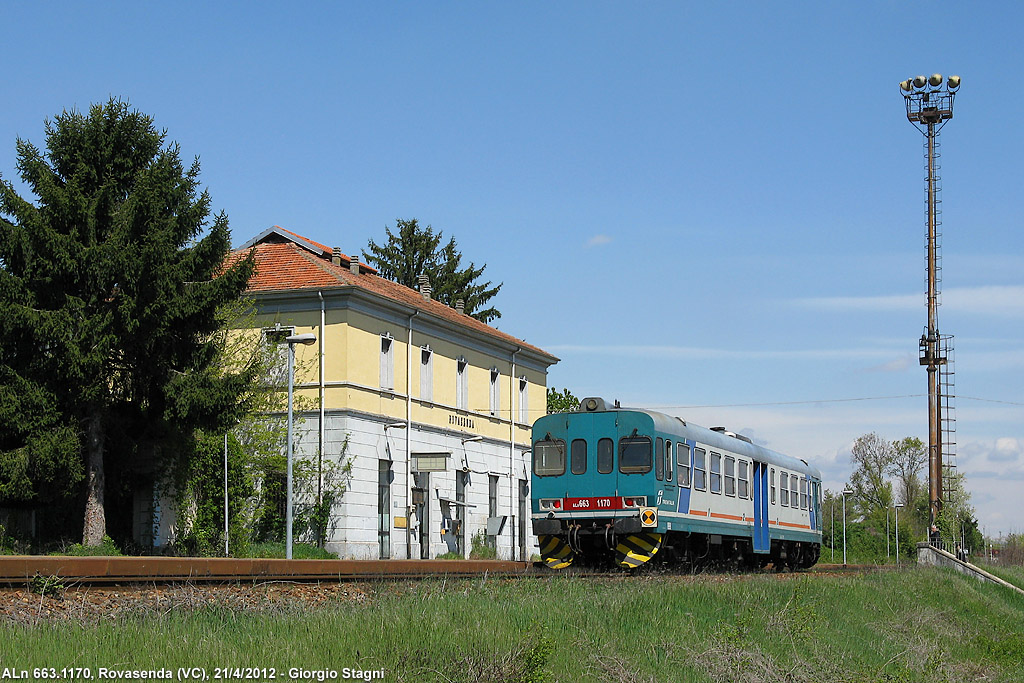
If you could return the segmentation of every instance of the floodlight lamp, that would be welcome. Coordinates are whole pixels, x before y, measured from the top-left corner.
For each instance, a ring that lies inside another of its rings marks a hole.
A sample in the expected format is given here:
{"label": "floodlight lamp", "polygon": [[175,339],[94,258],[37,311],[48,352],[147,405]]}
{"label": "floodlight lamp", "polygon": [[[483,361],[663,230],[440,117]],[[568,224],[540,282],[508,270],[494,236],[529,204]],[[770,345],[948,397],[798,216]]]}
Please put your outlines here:
{"label": "floodlight lamp", "polygon": [[297,344],[310,345],[316,342],[316,335],[312,333],[305,333],[290,336],[285,339],[286,342],[290,344]]}
{"label": "floodlight lamp", "polygon": [[910,79],[906,79],[900,83],[901,90],[907,93],[911,92],[912,88],[912,84]]}
{"label": "floodlight lamp", "polygon": [[928,80],[923,75],[919,75],[913,79],[913,86],[918,89],[924,88]]}
{"label": "floodlight lamp", "polygon": [[934,73],[928,80],[929,84],[933,87],[938,87],[942,85],[943,81],[943,76],[938,73]]}
{"label": "floodlight lamp", "polygon": [[407,427],[407,424],[404,422],[397,422],[395,423],[389,423],[384,425],[384,430],[393,429],[403,429]]}
{"label": "floodlight lamp", "polygon": [[953,75],[948,78],[947,83],[947,88],[952,91],[954,91],[959,88],[960,84],[960,77],[957,75]]}
{"label": "floodlight lamp", "polygon": [[854,491],[853,490],[845,489],[847,490],[843,490],[842,493],[844,496],[847,495],[853,495]]}
{"label": "floodlight lamp", "polygon": [[462,438],[461,441],[464,444],[469,442],[473,442],[482,441],[483,437],[479,435],[475,435],[477,436],[473,436]]}

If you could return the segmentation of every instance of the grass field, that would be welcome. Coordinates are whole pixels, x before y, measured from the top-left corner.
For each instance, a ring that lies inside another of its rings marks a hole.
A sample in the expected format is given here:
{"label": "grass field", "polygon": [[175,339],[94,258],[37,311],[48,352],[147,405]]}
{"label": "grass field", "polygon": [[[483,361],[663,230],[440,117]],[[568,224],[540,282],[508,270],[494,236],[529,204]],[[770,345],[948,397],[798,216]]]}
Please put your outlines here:
{"label": "grass field", "polygon": [[0,668],[77,667],[133,669],[203,667],[212,680],[216,667],[276,668],[280,680],[289,680],[289,668],[332,669],[343,681],[343,666],[358,671],[384,670],[385,681],[748,681],[754,682],[903,681],[1024,681],[1024,596],[947,571],[916,569],[852,576],[772,575],[584,579],[567,577],[537,580],[460,579],[374,585],[365,600],[316,608],[297,607],[275,614],[236,611],[215,606],[86,625],[0,626]]}

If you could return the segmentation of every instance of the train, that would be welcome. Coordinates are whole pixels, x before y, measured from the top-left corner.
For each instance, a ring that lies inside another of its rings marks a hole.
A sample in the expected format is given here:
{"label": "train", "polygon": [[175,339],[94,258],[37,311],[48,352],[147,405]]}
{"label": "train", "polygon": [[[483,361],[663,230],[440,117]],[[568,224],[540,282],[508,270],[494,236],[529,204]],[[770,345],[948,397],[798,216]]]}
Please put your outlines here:
{"label": "train", "polygon": [[676,563],[695,567],[707,563],[742,568],[809,568],[819,560],[821,544],[821,472],[806,462],[756,445],[749,438],[719,427],[705,428],[677,417],[646,409],[621,407],[598,397],[586,397],[576,411],[546,415],[535,422],[532,429],[531,521],[543,563],[553,569],[564,569],[576,563],[589,566],[610,565],[632,570],[651,563]]}

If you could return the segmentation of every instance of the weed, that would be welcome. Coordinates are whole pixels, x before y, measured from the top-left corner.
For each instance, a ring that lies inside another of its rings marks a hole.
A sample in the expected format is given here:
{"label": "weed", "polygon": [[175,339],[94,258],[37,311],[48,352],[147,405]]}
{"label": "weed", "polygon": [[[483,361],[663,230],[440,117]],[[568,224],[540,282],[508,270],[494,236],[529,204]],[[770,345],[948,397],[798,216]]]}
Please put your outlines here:
{"label": "weed", "polygon": [[496,559],[496,551],[491,545],[487,537],[482,531],[478,531],[472,536],[471,543],[470,559],[489,560]]}
{"label": "weed", "polygon": [[28,587],[30,592],[46,597],[57,599],[62,599],[66,586],[60,578],[55,576],[49,576],[45,577],[37,573],[29,582]]}
{"label": "weed", "polygon": [[64,551],[60,552],[50,553],[54,555],[82,556],[122,556],[122,553],[114,541],[108,536],[104,536],[103,540],[100,545],[94,546],[85,546],[81,543],[77,543],[67,547]]}

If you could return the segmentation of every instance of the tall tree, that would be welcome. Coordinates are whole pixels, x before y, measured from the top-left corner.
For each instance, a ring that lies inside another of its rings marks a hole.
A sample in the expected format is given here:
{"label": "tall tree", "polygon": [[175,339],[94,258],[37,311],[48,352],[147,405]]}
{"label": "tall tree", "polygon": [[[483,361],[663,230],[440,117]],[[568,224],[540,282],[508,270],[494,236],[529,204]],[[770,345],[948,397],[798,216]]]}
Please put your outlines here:
{"label": "tall tree", "polygon": [[380,246],[371,239],[363,255],[365,261],[376,268],[381,276],[411,288],[417,287],[420,275],[428,275],[433,298],[453,307],[460,298],[464,301],[464,313],[486,323],[502,316],[493,306],[484,308],[485,304],[498,293],[503,283],[492,286],[492,282],[478,282],[486,268],[486,264],[477,268],[472,261],[466,268],[461,265],[462,255],[453,236],[442,247],[443,231],[434,232],[431,226],[421,227],[416,218],[408,220],[396,219],[397,235],[385,225],[387,241]]}
{"label": "tall tree", "polygon": [[566,388],[561,392],[557,391],[554,387],[549,387],[547,395],[547,414],[577,411],[579,407],[579,399]]}
{"label": "tall tree", "polygon": [[897,479],[899,502],[908,508],[912,506],[921,492],[923,487],[919,475],[927,461],[927,450],[925,445],[918,437],[907,437],[892,444],[892,460],[888,473]]}
{"label": "tall tree", "polygon": [[854,467],[850,483],[861,514],[866,517],[879,510],[884,510],[892,504],[892,484],[885,478],[890,468],[893,457],[892,445],[877,434],[873,432],[857,438],[851,452],[851,459]]}
{"label": "tall tree", "polygon": [[[238,394],[252,379],[243,372],[224,372],[216,362],[217,309],[242,293],[254,268],[251,256],[223,268],[230,244],[227,216],[221,212],[210,221],[210,196],[199,190],[199,159],[184,167],[176,143],[166,143],[166,133],[155,128],[151,118],[131,109],[128,103],[114,99],[91,107],[87,114],[69,110],[46,122],[46,153],[21,138],[17,142],[17,170],[36,200],[23,199],[9,182],[0,179],[0,363],[0,379],[8,393],[22,382],[52,404],[52,422],[76,435],[55,443],[40,436],[48,427],[40,424],[23,437],[22,451],[42,462],[60,462],[70,444],[79,452],[85,483],[83,544],[98,545],[106,532],[106,478],[111,473],[122,475],[142,457],[187,451],[195,427],[218,427],[234,418]],[[0,410],[0,434],[16,432],[19,418]]]}

